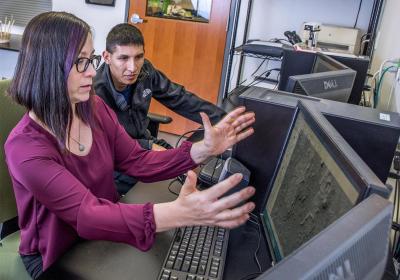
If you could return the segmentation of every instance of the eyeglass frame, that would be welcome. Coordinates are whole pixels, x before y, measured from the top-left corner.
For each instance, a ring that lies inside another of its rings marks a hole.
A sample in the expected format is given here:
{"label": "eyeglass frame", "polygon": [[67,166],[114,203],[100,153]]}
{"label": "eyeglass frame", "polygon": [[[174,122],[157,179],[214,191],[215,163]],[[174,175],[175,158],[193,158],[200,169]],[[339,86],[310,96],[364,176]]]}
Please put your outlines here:
{"label": "eyeglass frame", "polygon": [[[77,58],[74,63],[77,71],[79,73],[84,73],[88,68],[90,63],[93,67],[96,71],[100,65],[101,60],[101,56],[99,55],[94,55],[90,58],[84,57]],[[84,66],[83,71],[80,71],[78,66],[81,61],[82,61],[85,60],[86,62]],[[94,63],[97,59],[98,63],[96,66]]]}

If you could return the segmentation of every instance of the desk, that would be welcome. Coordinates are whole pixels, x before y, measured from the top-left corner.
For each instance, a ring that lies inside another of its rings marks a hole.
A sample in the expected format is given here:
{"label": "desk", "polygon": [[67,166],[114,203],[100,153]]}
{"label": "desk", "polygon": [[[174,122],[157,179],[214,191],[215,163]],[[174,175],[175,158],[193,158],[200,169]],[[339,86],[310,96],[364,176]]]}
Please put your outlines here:
{"label": "desk", "polygon": [[12,34],[9,42],[5,43],[0,43],[0,49],[1,49],[18,52],[20,51],[21,45],[22,35]]}
{"label": "desk", "polygon": [[[144,280],[149,279],[153,280],[157,278],[159,271],[170,246],[174,231],[170,231],[157,234],[156,241],[150,251],[146,252],[142,252],[135,248],[126,244],[107,241],[83,241],[74,245],[71,249],[46,271],[41,276],[39,280],[68,280],[72,279],[77,280],[114,280],[134,279]],[[257,230],[241,227],[231,231],[229,245],[233,250],[228,249],[229,259],[227,259],[225,270],[225,279],[240,279],[258,270],[255,263],[251,260],[258,244],[258,235]],[[141,203],[151,201],[156,203],[174,200],[177,197],[168,191],[169,180],[150,184],[138,183],[131,189],[121,201],[131,203]],[[263,270],[269,269],[269,256],[265,256],[266,252],[259,252],[259,259],[264,260],[262,263]],[[264,241],[261,241],[261,247],[266,248]],[[243,259],[246,259],[246,265],[243,265]],[[176,185],[174,184],[174,189],[176,192]]]}
{"label": "desk", "polygon": [[14,71],[17,63],[20,47],[21,49],[21,40],[22,36],[21,35],[11,34],[11,37],[10,42],[0,44],[0,58],[1,62],[0,73],[0,79],[4,79],[5,78],[9,79],[13,77]]}
{"label": "desk", "polygon": [[[107,241],[83,241],[75,245],[58,261],[41,275],[40,280],[57,279],[64,279],[111,280],[138,279],[142,280],[151,279],[156,279],[165,256],[167,253],[174,231],[167,231],[169,232],[158,233],[154,244],[151,250],[147,252],[142,252],[135,248],[126,244]],[[168,191],[168,185],[170,181],[165,181],[150,184],[138,183],[120,200],[129,203],[141,203],[151,201],[156,203],[174,200],[177,197]]]}
{"label": "desk", "polygon": [[[173,236],[173,231],[156,234],[158,235],[153,247],[149,252],[142,252],[129,245],[105,241],[83,241],[75,245],[58,261],[40,276],[39,280],[73,280],[122,280],[126,279],[135,280],[157,279],[158,273],[168,249]],[[231,231],[225,273],[225,279],[242,279],[248,275],[258,271],[253,259],[258,238],[256,231],[252,230],[248,227],[241,227]],[[121,201],[132,203],[140,203],[149,201],[162,202],[173,200],[177,197],[170,193],[167,188],[169,181],[164,181],[150,184],[138,183],[127,194]],[[270,257],[265,250],[261,250],[258,255],[263,271],[270,268]],[[393,265],[389,260],[384,280],[393,279],[394,271]],[[262,249],[267,246],[262,239],[260,244]]]}

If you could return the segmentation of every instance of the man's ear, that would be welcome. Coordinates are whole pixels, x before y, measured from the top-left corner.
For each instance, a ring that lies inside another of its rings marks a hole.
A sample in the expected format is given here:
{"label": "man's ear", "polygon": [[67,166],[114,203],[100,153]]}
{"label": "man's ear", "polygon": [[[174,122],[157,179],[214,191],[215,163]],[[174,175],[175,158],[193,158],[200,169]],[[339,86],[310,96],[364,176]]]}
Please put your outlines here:
{"label": "man's ear", "polygon": [[111,53],[110,53],[106,50],[104,50],[102,54],[104,61],[106,64],[110,64],[111,58]]}

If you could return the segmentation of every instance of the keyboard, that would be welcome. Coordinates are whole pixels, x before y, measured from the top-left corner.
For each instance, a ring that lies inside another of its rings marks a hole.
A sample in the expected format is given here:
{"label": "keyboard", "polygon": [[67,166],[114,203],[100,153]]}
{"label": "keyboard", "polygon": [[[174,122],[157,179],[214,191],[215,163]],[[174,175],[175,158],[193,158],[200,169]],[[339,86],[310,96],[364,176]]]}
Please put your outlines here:
{"label": "keyboard", "polygon": [[177,229],[159,275],[159,280],[209,280],[222,279],[229,237],[229,230],[217,227],[205,226],[194,226],[192,227],[186,227]]}

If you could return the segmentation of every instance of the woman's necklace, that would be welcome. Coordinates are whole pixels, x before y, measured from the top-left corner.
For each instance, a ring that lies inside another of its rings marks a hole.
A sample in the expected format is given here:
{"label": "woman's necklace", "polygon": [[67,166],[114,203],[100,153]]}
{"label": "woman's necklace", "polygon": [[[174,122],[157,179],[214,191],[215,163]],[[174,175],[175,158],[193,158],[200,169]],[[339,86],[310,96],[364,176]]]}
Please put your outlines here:
{"label": "woman's necklace", "polygon": [[81,135],[80,122],[81,122],[79,119],[78,130],[78,140],[74,139],[72,136],[69,136],[71,140],[72,140],[78,144],[79,150],[81,152],[83,152],[85,149],[86,148],[85,145],[83,145],[80,141],[80,133]]}

